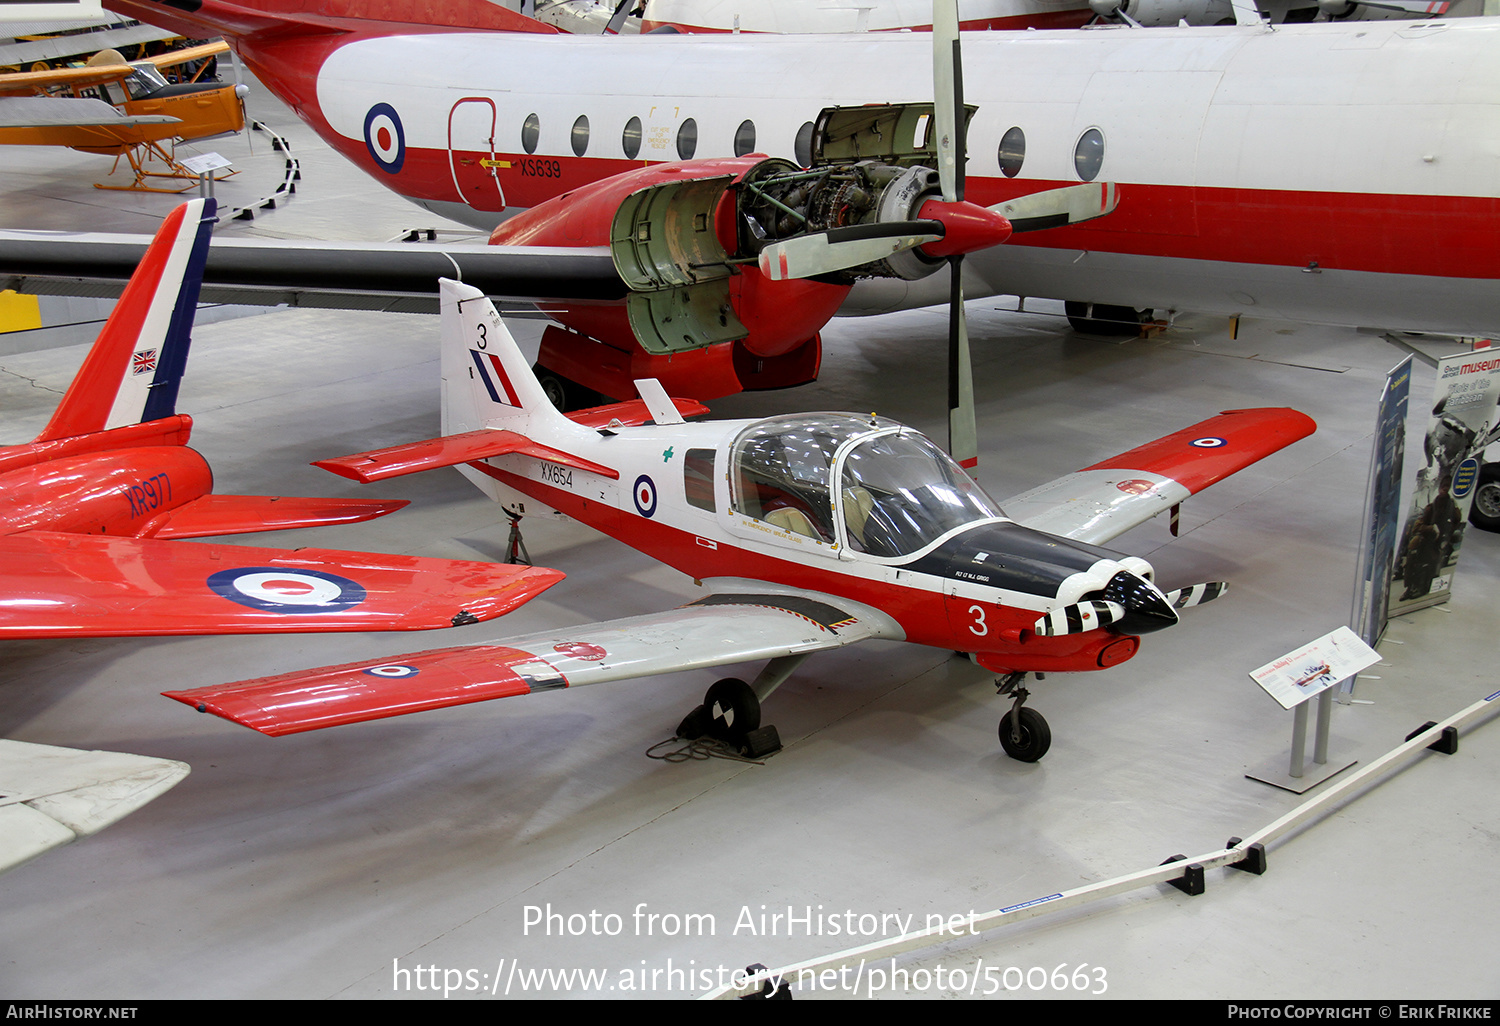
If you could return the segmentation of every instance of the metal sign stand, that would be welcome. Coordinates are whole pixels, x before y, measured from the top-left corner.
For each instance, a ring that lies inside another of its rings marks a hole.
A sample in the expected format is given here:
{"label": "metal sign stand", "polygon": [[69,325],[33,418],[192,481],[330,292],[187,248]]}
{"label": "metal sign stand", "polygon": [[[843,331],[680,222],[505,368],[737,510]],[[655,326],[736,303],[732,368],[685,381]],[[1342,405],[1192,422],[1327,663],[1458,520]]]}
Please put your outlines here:
{"label": "metal sign stand", "polygon": [[[1294,712],[1290,763],[1285,772],[1280,771],[1281,762],[1277,760],[1247,772],[1246,777],[1300,794],[1355,764],[1356,759],[1330,765],[1328,757],[1332,699],[1337,684],[1380,660],[1378,654],[1347,627],[1341,627],[1304,647],[1288,653],[1250,673],[1251,678],[1282,706]],[[1309,773],[1306,763],[1307,707],[1312,698],[1318,699],[1318,722],[1314,745],[1313,770]]]}

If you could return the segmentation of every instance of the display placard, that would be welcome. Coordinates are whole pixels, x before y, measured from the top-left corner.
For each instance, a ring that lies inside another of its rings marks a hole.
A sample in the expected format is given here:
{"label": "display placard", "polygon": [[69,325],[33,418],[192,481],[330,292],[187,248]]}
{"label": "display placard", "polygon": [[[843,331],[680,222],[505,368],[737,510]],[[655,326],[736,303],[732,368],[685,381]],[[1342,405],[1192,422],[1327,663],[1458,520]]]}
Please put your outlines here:
{"label": "display placard", "polygon": [[1322,691],[1378,662],[1379,654],[1362,640],[1349,627],[1341,627],[1302,648],[1288,653],[1249,673],[1251,678],[1286,709],[1291,709]]}

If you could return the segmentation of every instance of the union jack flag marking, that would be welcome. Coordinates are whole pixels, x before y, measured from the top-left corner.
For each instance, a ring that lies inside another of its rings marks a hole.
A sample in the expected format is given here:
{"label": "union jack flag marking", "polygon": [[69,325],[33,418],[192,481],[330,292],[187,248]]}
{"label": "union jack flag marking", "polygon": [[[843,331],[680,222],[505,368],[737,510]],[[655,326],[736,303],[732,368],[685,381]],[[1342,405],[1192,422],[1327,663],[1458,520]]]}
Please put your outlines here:
{"label": "union jack flag marking", "polygon": [[132,374],[138,375],[155,371],[157,366],[158,354],[157,348],[135,352],[132,361]]}

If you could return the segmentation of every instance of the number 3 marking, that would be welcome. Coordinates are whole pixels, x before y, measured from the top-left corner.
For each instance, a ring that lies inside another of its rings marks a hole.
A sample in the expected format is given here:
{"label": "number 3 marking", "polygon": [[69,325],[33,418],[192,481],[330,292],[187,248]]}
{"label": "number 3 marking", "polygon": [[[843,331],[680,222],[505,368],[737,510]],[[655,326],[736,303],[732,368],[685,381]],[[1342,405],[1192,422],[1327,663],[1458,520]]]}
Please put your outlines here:
{"label": "number 3 marking", "polygon": [[984,636],[988,634],[988,627],[985,621],[985,611],[980,605],[972,605],[968,611],[975,616],[976,622],[968,629],[977,636]]}
{"label": "number 3 marking", "polygon": [[487,348],[487,330],[486,325],[482,322],[478,322],[476,326],[479,334],[479,340],[477,344],[479,349],[483,350]]}

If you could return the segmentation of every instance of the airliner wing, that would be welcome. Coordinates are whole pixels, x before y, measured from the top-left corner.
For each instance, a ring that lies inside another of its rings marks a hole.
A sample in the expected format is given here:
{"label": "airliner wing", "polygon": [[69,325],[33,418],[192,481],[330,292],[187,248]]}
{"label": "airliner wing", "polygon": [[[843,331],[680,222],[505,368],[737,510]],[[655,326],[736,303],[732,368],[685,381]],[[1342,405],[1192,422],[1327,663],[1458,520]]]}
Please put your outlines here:
{"label": "airliner wing", "polygon": [[1007,514],[1022,525],[1063,537],[1100,545],[1179,503],[1191,495],[1313,433],[1317,425],[1308,416],[1285,407],[1230,411],[1001,502]]}
{"label": "airliner wing", "polygon": [[[378,243],[339,243],[249,239],[215,239],[206,254],[201,301],[362,309],[398,309],[410,312],[437,312],[438,279],[455,276],[499,300],[583,302],[621,300],[627,292],[607,248],[504,247],[478,244]],[[151,239],[146,236],[0,229],[0,282],[21,292],[64,295],[117,295],[134,271]]]}
{"label": "airliner wing", "polygon": [[102,829],[165,792],[189,773],[187,763],[112,752],[76,750],[0,739],[0,871],[10,869],[46,851]]}
{"label": "airliner wing", "polygon": [[872,608],[824,595],[745,593],[721,593],[673,610],[525,636],[475,647],[449,648],[192,690],[165,692],[166,696],[273,736],[506,697],[830,649],[873,638],[904,639],[904,634],[894,620]]}
{"label": "airliner wing", "polygon": [[306,548],[292,551],[242,546],[30,531],[0,538],[0,637],[126,636],[431,629],[488,620],[514,609],[563,578],[561,571],[501,564]]}

